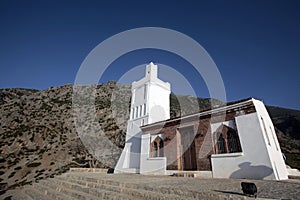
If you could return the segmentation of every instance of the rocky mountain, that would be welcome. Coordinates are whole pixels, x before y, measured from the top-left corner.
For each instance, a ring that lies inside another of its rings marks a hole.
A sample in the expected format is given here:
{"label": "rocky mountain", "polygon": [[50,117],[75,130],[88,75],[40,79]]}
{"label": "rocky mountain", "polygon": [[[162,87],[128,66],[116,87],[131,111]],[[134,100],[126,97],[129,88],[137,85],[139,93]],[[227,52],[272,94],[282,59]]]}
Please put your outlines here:
{"label": "rocky mountain", "polygon": [[[54,87],[41,91],[29,89],[0,89],[0,185],[11,188],[28,183],[64,172],[71,167],[114,167],[124,146],[126,129],[126,125],[129,115],[131,91],[130,86],[118,84],[112,81],[105,84],[89,86],[75,86],[69,85]],[[300,111],[291,110],[274,107],[267,107],[277,129],[277,134],[288,164],[294,167],[300,168],[299,135]],[[190,96],[176,96],[172,94],[170,98],[171,104],[171,118],[222,104],[219,100],[197,98]]]}
{"label": "rocky mountain", "polygon": [[299,110],[295,110],[277,107],[272,106],[268,106],[267,108],[270,115],[273,121],[273,122],[279,130],[285,133],[285,135],[297,140],[300,140],[300,112]]}
{"label": "rocky mountain", "polygon": [[[96,160],[88,151],[80,139],[76,129],[72,110],[72,100],[73,88],[71,84],[59,87],[52,87],[46,90],[41,91],[24,89],[0,89],[0,101],[1,99],[0,110],[0,178],[1,184],[9,187],[13,187],[29,183],[36,180],[41,179],[65,172],[71,167],[110,167],[111,158],[104,160],[107,163],[102,163]],[[122,148],[124,146],[125,134],[124,130],[126,117],[122,117],[123,121],[120,124],[121,130],[116,124],[111,115],[110,101],[114,89],[118,88],[115,92],[128,91],[116,96],[121,96],[124,101],[130,98],[130,86],[125,86],[117,85],[113,81],[106,84],[96,86],[96,97],[95,105],[97,112],[97,123],[102,125],[106,135],[117,146]],[[102,153],[104,155],[110,154],[110,149],[104,149]],[[86,99],[91,94],[85,94]],[[124,98],[122,94],[126,94]]]}
{"label": "rocky mountain", "polygon": [[271,106],[267,106],[267,109],[271,117],[276,130],[277,136],[282,150],[286,157],[286,162],[291,166],[300,169],[300,112],[299,110],[295,110],[277,107]]}

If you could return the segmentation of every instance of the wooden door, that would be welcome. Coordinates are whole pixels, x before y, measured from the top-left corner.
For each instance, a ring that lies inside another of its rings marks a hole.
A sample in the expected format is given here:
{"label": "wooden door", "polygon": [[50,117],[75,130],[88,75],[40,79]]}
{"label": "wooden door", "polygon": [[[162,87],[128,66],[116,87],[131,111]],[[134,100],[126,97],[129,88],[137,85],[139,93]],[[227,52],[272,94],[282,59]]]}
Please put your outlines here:
{"label": "wooden door", "polygon": [[195,170],[197,169],[196,160],[196,152],[194,138],[194,130],[193,126],[189,127],[181,128],[178,130],[180,131],[181,139],[181,148],[184,153],[182,155],[182,169],[185,170]]}

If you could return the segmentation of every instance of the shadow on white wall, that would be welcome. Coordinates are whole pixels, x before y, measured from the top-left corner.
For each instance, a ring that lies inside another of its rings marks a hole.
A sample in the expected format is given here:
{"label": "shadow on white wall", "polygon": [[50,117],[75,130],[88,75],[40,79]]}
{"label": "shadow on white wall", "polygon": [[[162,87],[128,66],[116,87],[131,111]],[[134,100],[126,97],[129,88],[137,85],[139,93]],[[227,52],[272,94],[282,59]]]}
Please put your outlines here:
{"label": "shadow on white wall", "polygon": [[237,179],[243,178],[248,179],[263,179],[274,173],[272,168],[262,165],[251,165],[251,163],[249,162],[244,162],[238,165],[241,168],[231,174],[230,177],[230,178]]}

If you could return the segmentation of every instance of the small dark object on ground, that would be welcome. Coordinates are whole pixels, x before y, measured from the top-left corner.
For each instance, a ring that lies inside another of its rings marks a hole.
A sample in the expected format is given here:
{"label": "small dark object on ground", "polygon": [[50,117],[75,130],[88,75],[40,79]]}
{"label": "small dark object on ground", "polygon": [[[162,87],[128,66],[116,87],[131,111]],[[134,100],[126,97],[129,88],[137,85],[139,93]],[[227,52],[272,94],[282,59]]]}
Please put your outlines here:
{"label": "small dark object on ground", "polygon": [[114,172],[114,168],[109,168],[107,172],[107,174],[113,174]]}
{"label": "small dark object on ground", "polygon": [[241,182],[241,184],[242,190],[244,194],[252,196],[253,195],[256,199],[257,195],[257,188],[255,184],[254,183],[246,182]]}

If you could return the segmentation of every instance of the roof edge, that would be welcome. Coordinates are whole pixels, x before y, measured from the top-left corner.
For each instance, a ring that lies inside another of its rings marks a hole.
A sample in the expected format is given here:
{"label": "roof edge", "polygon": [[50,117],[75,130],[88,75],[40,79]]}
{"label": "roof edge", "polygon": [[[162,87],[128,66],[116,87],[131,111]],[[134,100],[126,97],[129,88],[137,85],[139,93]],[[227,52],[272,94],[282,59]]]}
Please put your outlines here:
{"label": "roof edge", "polygon": [[148,128],[166,124],[167,123],[172,122],[181,119],[181,120],[184,119],[195,117],[205,116],[211,114],[213,114],[231,109],[245,105],[246,105],[252,102],[253,104],[253,100],[258,100],[251,97],[248,98],[236,101],[229,102],[216,108],[212,108],[201,110],[195,113],[193,113],[186,115],[181,116],[169,119],[160,121],[142,126],[140,127],[142,130]]}

